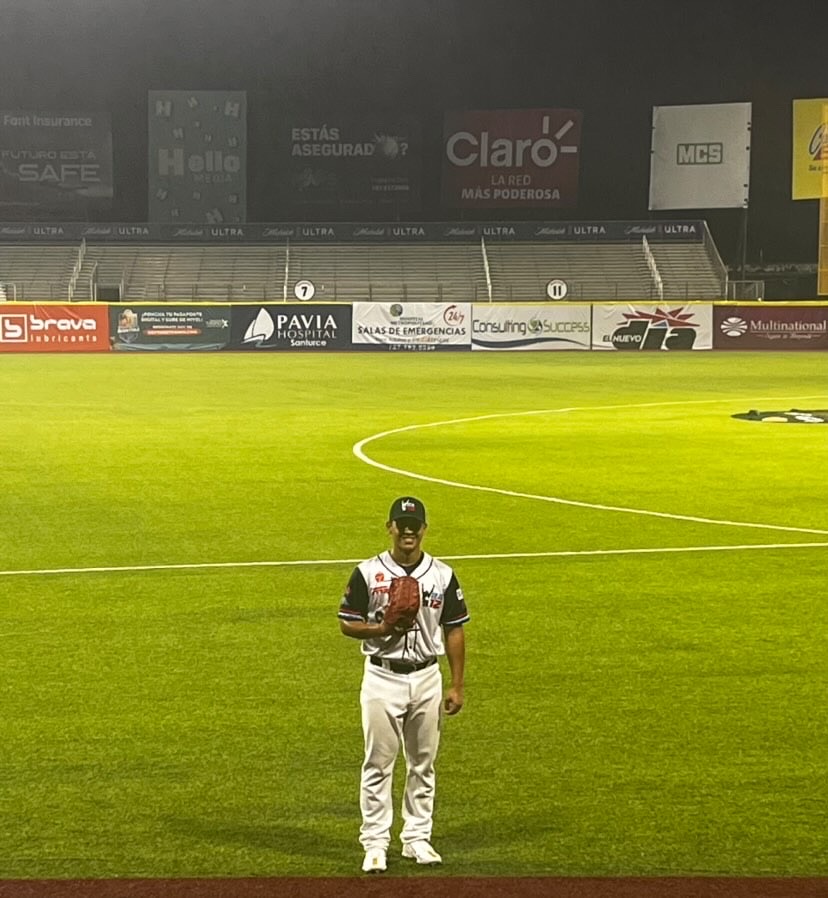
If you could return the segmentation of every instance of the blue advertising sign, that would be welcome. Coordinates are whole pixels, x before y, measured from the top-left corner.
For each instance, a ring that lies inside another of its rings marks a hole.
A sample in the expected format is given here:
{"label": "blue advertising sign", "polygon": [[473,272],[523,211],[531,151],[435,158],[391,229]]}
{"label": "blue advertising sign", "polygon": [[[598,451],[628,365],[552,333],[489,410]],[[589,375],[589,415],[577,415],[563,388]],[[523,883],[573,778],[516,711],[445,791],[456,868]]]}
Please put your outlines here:
{"label": "blue advertising sign", "polygon": [[300,350],[309,351],[346,350],[351,348],[352,308],[349,304],[272,303],[268,304],[234,306],[232,310],[232,325],[228,350],[273,351]]}

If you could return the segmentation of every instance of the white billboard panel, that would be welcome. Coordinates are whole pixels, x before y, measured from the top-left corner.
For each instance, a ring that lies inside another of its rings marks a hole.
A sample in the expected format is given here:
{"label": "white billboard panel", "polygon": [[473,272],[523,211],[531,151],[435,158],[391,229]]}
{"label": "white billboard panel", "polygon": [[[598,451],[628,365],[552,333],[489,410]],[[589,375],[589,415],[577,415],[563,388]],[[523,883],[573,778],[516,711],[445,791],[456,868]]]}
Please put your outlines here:
{"label": "white billboard panel", "polygon": [[727,103],[685,106],[662,106],[653,108],[649,206],[651,210],[730,208],[744,208],[748,206],[750,162],[751,103]]}
{"label": "white billboard panel", "polygon": [[627,351],[656,350],[664,351],[713,349],[713,308],[711,304],[687,304],[683,306],[649,305],[643,303],[626,305],[620,304],[594,304],[593,309],[592,336],[592,348],[596,350]]}
{"label": "white billboard panel", "polygon": [[472,334],[471,341],[473,350],[501,351],[506,350],[590,350],[591,314],[589,305],[535,304],[520,305],[497,305],[477,304],[473,306]]}
{"label": "white billboard panel", "polygon": [[403,303],[357,302],[353,304],[352,343],[356,346],[372,346],[395,350],[468,349],[471,341],[472,303]]}

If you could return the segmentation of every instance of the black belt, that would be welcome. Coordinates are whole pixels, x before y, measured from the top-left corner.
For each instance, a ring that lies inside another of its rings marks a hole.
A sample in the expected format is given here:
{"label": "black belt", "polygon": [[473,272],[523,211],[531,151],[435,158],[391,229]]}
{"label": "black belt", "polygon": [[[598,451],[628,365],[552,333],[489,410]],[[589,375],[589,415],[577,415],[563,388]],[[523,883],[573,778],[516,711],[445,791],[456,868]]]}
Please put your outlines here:
{"label": "black belt", "polygon": [[395,673],[406,674],[412,673],[426,668],[436,663],[436,657],[432,657],[420,663],[413,663],[390,660],[373,655],[369,658],[371,665],[382,667]]}

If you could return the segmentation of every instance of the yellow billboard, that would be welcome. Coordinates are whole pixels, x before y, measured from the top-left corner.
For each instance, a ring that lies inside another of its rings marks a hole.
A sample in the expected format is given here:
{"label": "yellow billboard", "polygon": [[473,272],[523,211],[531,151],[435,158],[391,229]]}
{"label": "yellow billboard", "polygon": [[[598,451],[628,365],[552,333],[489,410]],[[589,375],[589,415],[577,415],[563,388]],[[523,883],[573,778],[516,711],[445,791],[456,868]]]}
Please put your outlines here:
{"label": "yellow billboard", "polygon": [[828,99],[818,99],[793,100],[792,198],[796,200],[807,199],[818,199],[828,196]]}

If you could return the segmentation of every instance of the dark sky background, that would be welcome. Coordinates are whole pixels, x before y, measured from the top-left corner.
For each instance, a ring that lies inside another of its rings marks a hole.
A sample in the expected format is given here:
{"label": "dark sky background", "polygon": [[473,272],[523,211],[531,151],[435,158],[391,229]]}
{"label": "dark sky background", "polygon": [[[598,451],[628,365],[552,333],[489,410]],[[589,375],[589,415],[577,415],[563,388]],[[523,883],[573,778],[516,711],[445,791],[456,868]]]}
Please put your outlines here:
{"label": "dark sky background", "polygon": [[[146,92],[151,89],[231,89],[248,91],[249,165],[248,217],[252,220],[285,220],[262,173],[275,123],[299,112],[323,118],[337,111],[419,115],[425,136],[423,219],[455,219],[458,213],[438,208],[442,115],[445,109],[552,106],[581,108],[584,114],[579,207],[568,211],[494,212],[491,218],[519,217],[585,219],[647,218],[651,109],[653,105],[752,101],[753,109],[748,261],[816,262],[818,202],[790,200],[792,99],[828,96],[828,8],[821,2],[635,0],[297,0],[0,0],[0,72],[3,108],[51,110],[103,108],[112,114],[116,200],[108,219],[127,221],[146,217]],[[658,214],[662,217],[707,217],[727,262],[736,262],[740,217],[738,209]]]}

